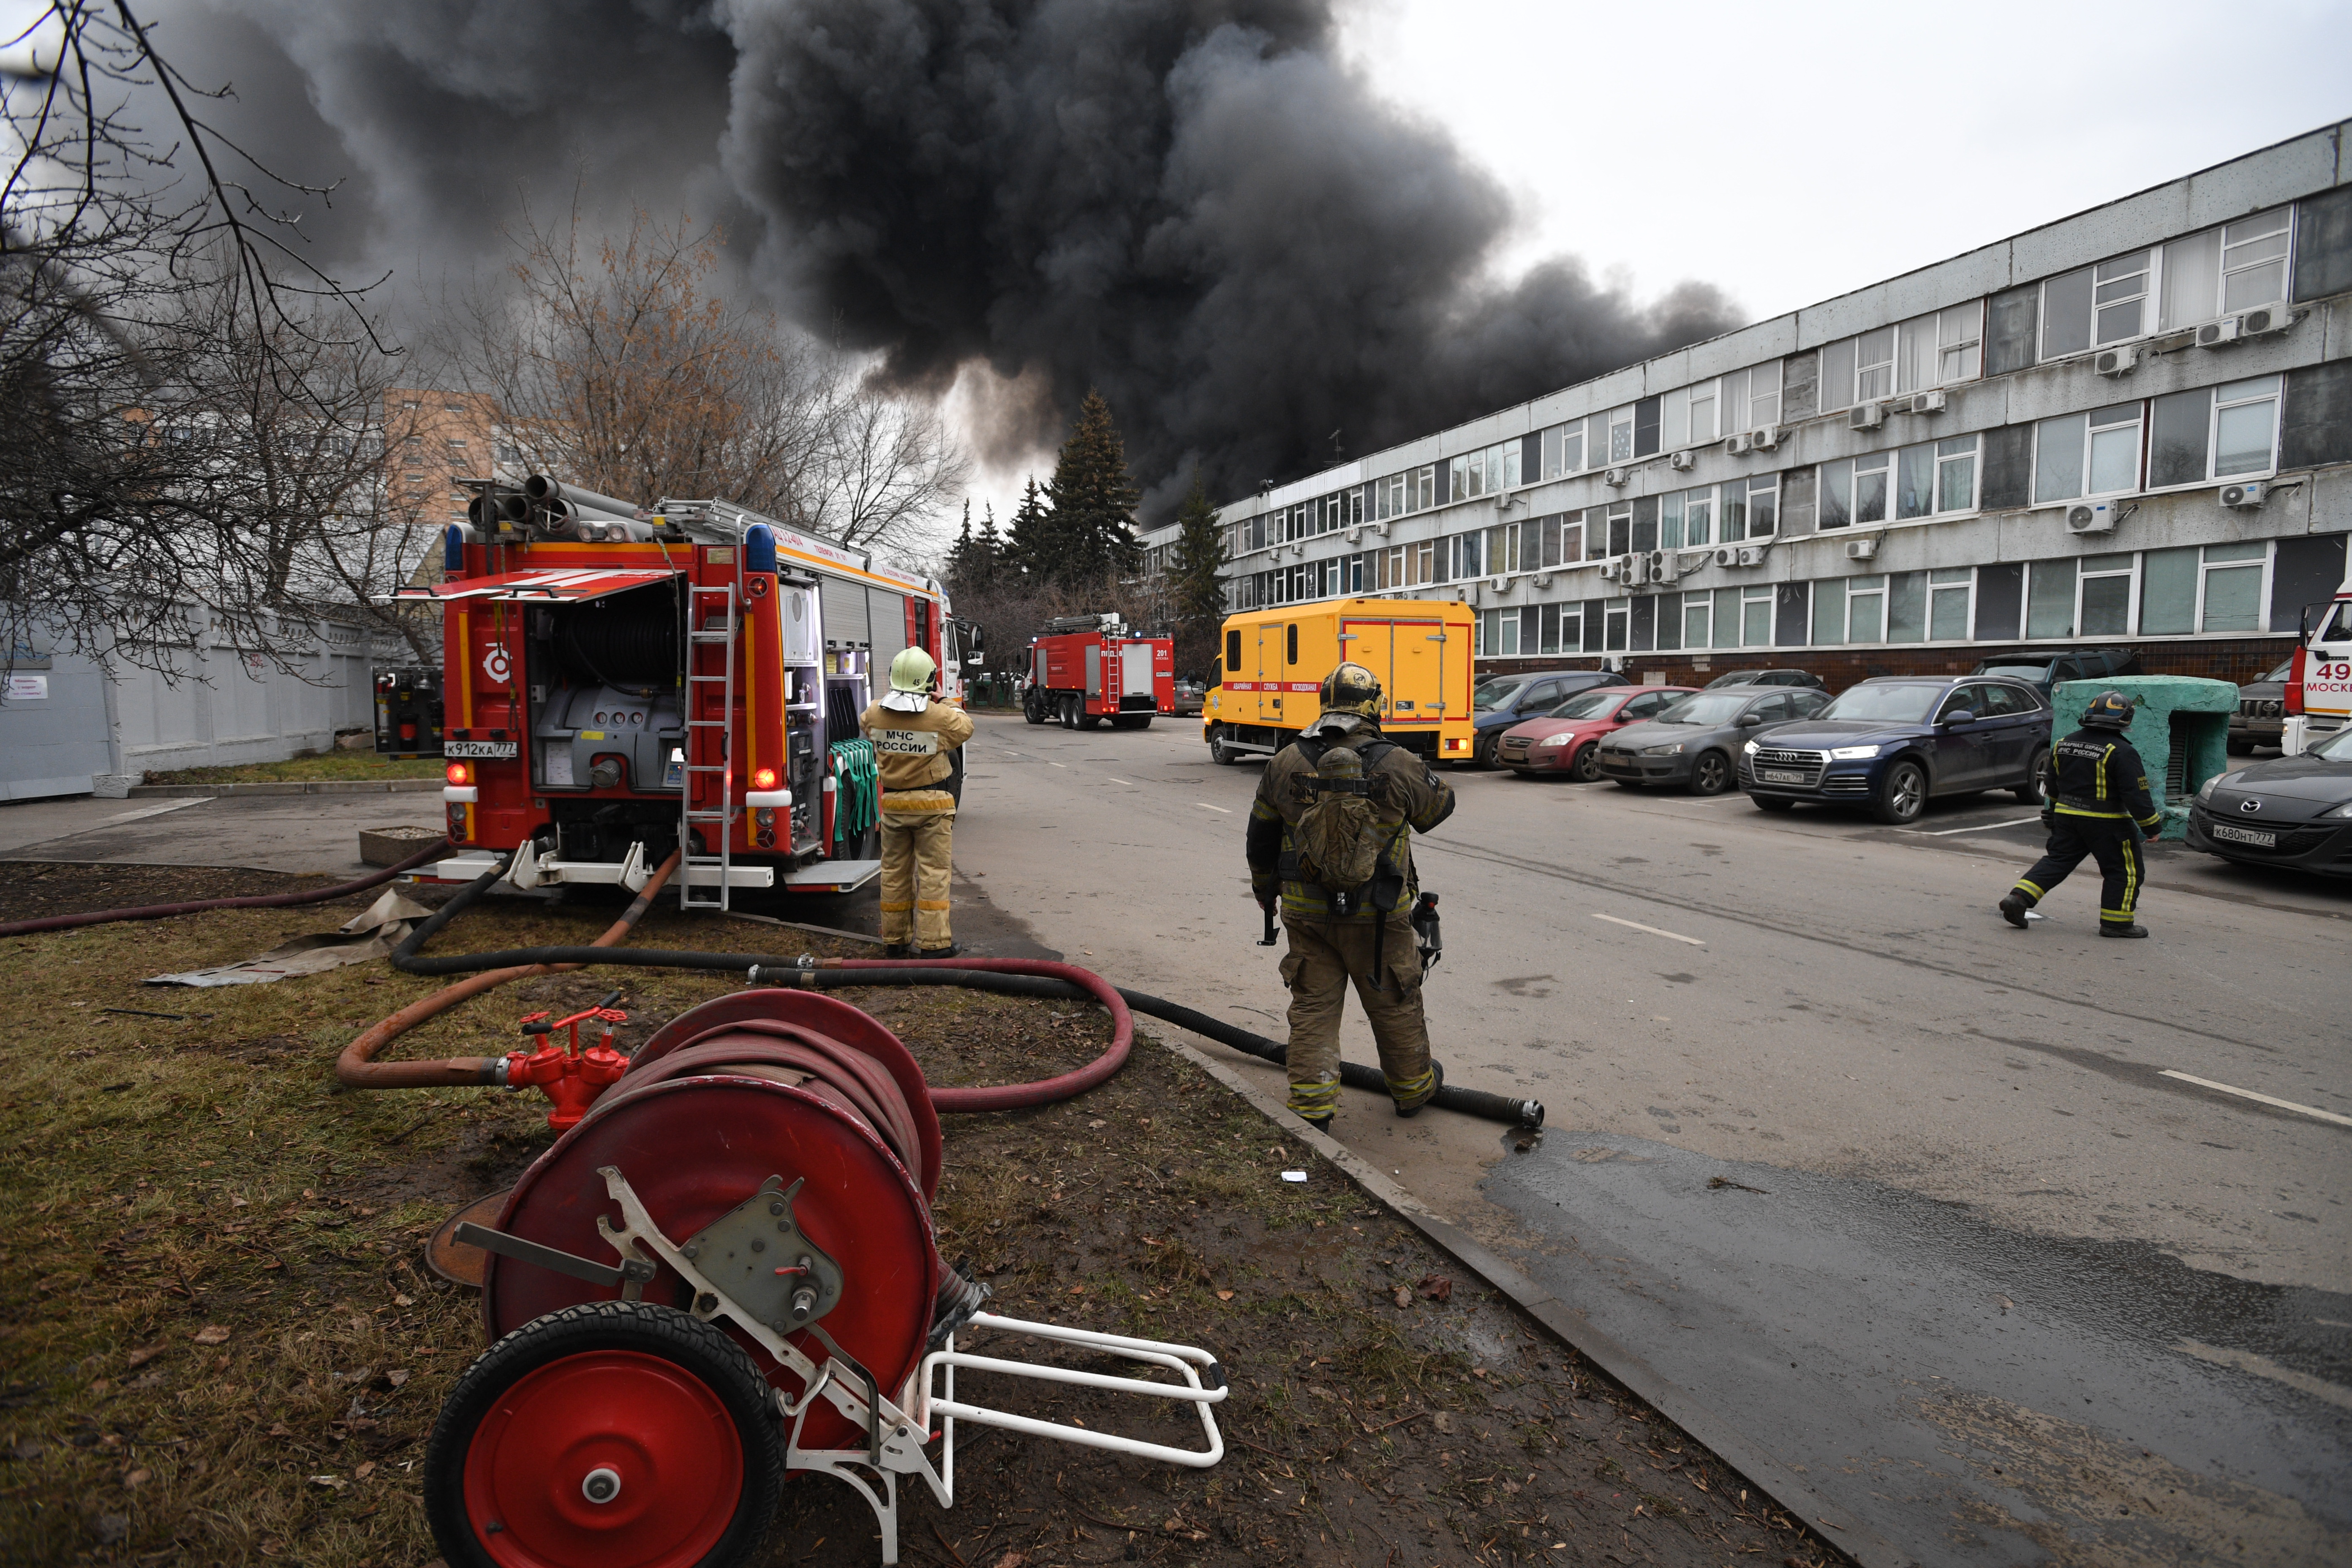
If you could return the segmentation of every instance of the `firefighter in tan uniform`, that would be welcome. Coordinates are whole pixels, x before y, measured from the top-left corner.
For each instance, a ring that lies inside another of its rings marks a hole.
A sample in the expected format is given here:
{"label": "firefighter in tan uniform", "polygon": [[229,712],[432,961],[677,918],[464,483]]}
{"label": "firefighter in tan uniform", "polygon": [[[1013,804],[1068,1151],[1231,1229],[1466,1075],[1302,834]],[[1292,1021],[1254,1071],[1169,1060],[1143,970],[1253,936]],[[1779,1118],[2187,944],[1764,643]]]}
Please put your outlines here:
{"label": "firefighter in tan uniform", "polygon": [[1347,989],[1352,981],[1375,1038],[1387,1087],[1400,1116],[1414,1115],[1444,1082],[1443,1068],[1432,1061],[1422,999],[1423,967],[1411,919],[1417,894],[1409,833],[1433,830],[1454,808],[1454,792],[1421,760],[1382,736],[1377,722],[1382,694],[1376,676],[1363,666],[1343,662],[1320,683],[1321,715],[1265,767],[1251,814],[1245,844],[1255,895],[1270,912],[1277,897],[1289,946],[1280,972],[1291,993],[1287,1059],[1290,1110],[1317,1128],[1328,1128],[1339,1102],[1339,1027]]}
{"label": "firefighter in tan uniform", "polygon": [[952,826],[957,801],[944,785],[954,771],[950,755],[971,737],[975,726],[961,710],[933,700],[929,694],[937,667],[929,654],[911,647],[897,655],[890,668],[891,689],[860,715],[861,732],[875,749],[881,792],[879,806],[881,931],[888,957],[949,958],[957,954],[949,922]]}

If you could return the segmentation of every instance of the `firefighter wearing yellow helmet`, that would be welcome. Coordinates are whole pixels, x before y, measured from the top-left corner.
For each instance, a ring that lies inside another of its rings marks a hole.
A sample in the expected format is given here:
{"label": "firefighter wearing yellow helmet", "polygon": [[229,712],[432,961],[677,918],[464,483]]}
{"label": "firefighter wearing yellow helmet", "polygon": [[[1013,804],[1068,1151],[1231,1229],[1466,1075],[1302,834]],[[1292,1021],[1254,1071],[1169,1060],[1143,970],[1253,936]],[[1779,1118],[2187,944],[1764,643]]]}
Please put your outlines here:
{"label": "firefighter wearing yellow helmet", "polygon": [[875,750],[881,793],[879,806],[881,932],[888,957],[949,958],[957,954],[949,921],[952,826],[958,801],[945,785],[955,771],[951,756],[974,733],[972,721],[959,709],[936,700],[929,695],[938,667],[929,654],[911,647],[897,655],[890,667],[890,690],[860,715],[860,731]]}
{"label": "firefighter wearing yellow helmet", "polygon": [[1435,829],[1454,809],[1454,795],[1424,761],[1381,736],[1381,687],[1372,670],[1342,662],[1320,684],[1320,714],[1265,770],[1248,823],[1246,850],[1255,898],[1270,912],[1278,901],[1288,943],[1280,973],[1291,994],[1288,1050],[1289,1109],[1314,1126],[1327,1129],[1338,1106],[1340,1019],[1351,981],[1374,1036],[1386,1084],[1399,1116],[1412,1116],[1433,1096],[1444,1075],[1432,1058],[1422,999],[1423,965],[1411,921],[1417,890],[1409,837]]}

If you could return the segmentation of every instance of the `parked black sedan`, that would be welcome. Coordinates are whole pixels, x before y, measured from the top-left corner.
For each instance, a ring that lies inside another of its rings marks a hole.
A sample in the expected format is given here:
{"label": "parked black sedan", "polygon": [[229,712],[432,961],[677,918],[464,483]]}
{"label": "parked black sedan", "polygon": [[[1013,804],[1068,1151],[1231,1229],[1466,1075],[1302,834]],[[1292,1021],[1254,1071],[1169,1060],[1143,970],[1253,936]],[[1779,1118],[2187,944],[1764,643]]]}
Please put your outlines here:
{"label": "parked black sedan", "polygon": [[2019,679],[1948,678],[1872,678],[1842,693],[1812,721],[1786,727],[1742,747],[1738,781],[1761,810],[1784,812],[1801,801],[1868,806],[1882,824],[1901,825],[1916,820],[1932,796],[1967,795],[1995,788],[2014,789],[2020,800],[2036,805],[2052,741],[2052,712],[2037,689]]}
{"label": "parked black sedan", "polygon": [[2261,762],[2208,781],[2191,802],[2186,839],[2190,847],[2242,863],[2290,868],[2336,876],[2352,876],[2352,727],[2321,739],[2302,755]]}
{"label": "parked black sedan", "polygon": [[1817,689],[1745,687],[1696,692],[1666,709],[1654,719],[1620,729],[1601,742],[1599,773],[1628,789],[1651,784],[1686,787],[1696,795],[1713,795],[1727,790],[1735,779],[1733,754],[1748,738],[1817,713],[1829,699]]}

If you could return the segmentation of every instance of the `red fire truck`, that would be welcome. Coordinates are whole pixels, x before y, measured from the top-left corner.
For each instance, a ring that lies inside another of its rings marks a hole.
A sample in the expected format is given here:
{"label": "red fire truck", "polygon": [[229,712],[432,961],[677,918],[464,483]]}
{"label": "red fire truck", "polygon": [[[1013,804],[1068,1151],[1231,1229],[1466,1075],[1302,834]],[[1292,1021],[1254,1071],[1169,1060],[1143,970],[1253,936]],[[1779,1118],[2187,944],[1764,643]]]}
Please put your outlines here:
{"label": "red fire truck", "polygon": [[645,510],[535,477],[518,492],[478,480],[471,522],[446,530],[443,583],[400,589],[394,601],[436,604],[444,612],[443,732],[447,827],[459,853],[419,872],[426,880],[471,880],[513,851],[508,879],[521,888],[597,882],[641,889],[673,849],[684,848],[676,880],[682,908],[724,910],[738,890],[850,891],[879,871],[866,849],[877,792],[857,721],[900,649],[921,647],[939,661],[945,700],[961,701],[962,647],[977,645],[977,629],[955,623],[939,584],[721,500],[667,500]]}
{"label": "red fire truck", "polygon": [[1103,722],[1120,729],[1145,729],[1155,715],[1175,713],[1172,638],[1129,632],[1116,613],[1062,617],[1048,622],[1032,644],[1023,707],[1025,719],[1034,725],[1055,721],[1066,728],[1092,728]]}

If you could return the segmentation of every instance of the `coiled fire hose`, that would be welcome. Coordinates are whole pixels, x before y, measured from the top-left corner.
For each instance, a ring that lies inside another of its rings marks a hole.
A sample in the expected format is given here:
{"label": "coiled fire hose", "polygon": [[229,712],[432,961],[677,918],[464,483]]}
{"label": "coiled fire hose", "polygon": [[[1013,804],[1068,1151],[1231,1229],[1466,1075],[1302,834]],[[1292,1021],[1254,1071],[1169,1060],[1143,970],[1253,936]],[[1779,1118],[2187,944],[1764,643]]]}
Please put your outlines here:
{"label": "coiled fire hose", "polygon": [[[501,869],[494,868],[456,895],[409,936],[391,956],[394,967],[416,974],[473,974],[481,990],[525,973],[598,964],[740,973],[749,984],[833,989],[876,985],[950,985],[1009,994],[1098,1001],[1112,1016],[1115,1038],[1102,1056],[1084,1068],[1034,1083],[971,1089],[932,1089],[934,1108],[948,1112],[998,1110],[1046,1104],[1075,1096],[1106,1080],[1124,1065],[1131,1040],[1131,1013],[1142,1012],[1279,1066],[1287,1055],[1282,1044],[1175,1003],[1111,984],[1088,970],[1066,963],[1012,959],[960,959],[950,965],[919,960],[789,959],[773,954],[623,948],[610,945],[633,924],[656,885],[605,934],[586,946],[542,946],[462,955],[424,956],[420,949],[494,882]],[[406,1029],[463,999],[456,986],[405,1008],[351,1043],[338,1065],[338,1078],[350,1088],[413,1087],[488,1082],[499,1058],[457,1058],[442,1063],[373,1064],[373,1054]],[[1542,1103],[1448,1084],[1441,1087],[1431,1103],[1461,1113],[1515,1126],[1541,1127],[1546,1114]],[[1386,1079],[1375,1066],[1343,1062],[1341,1079],[1348,1086],[1386,1093]],[[391,1072],[407,1067],[472,1075],[375,1081],[362,1068]]]}
{"label": "coiled fire hose", "polygon": [[290,907],[329,901],[375,888],[422,864],[448,853],[450,847],[446,839],[437,839],[396,864],[354,880],[326,888],[281,894],[208,900],[95,910],[0,923],[0,938],[70,929],[120,921],[157,919],[224,909]]}

